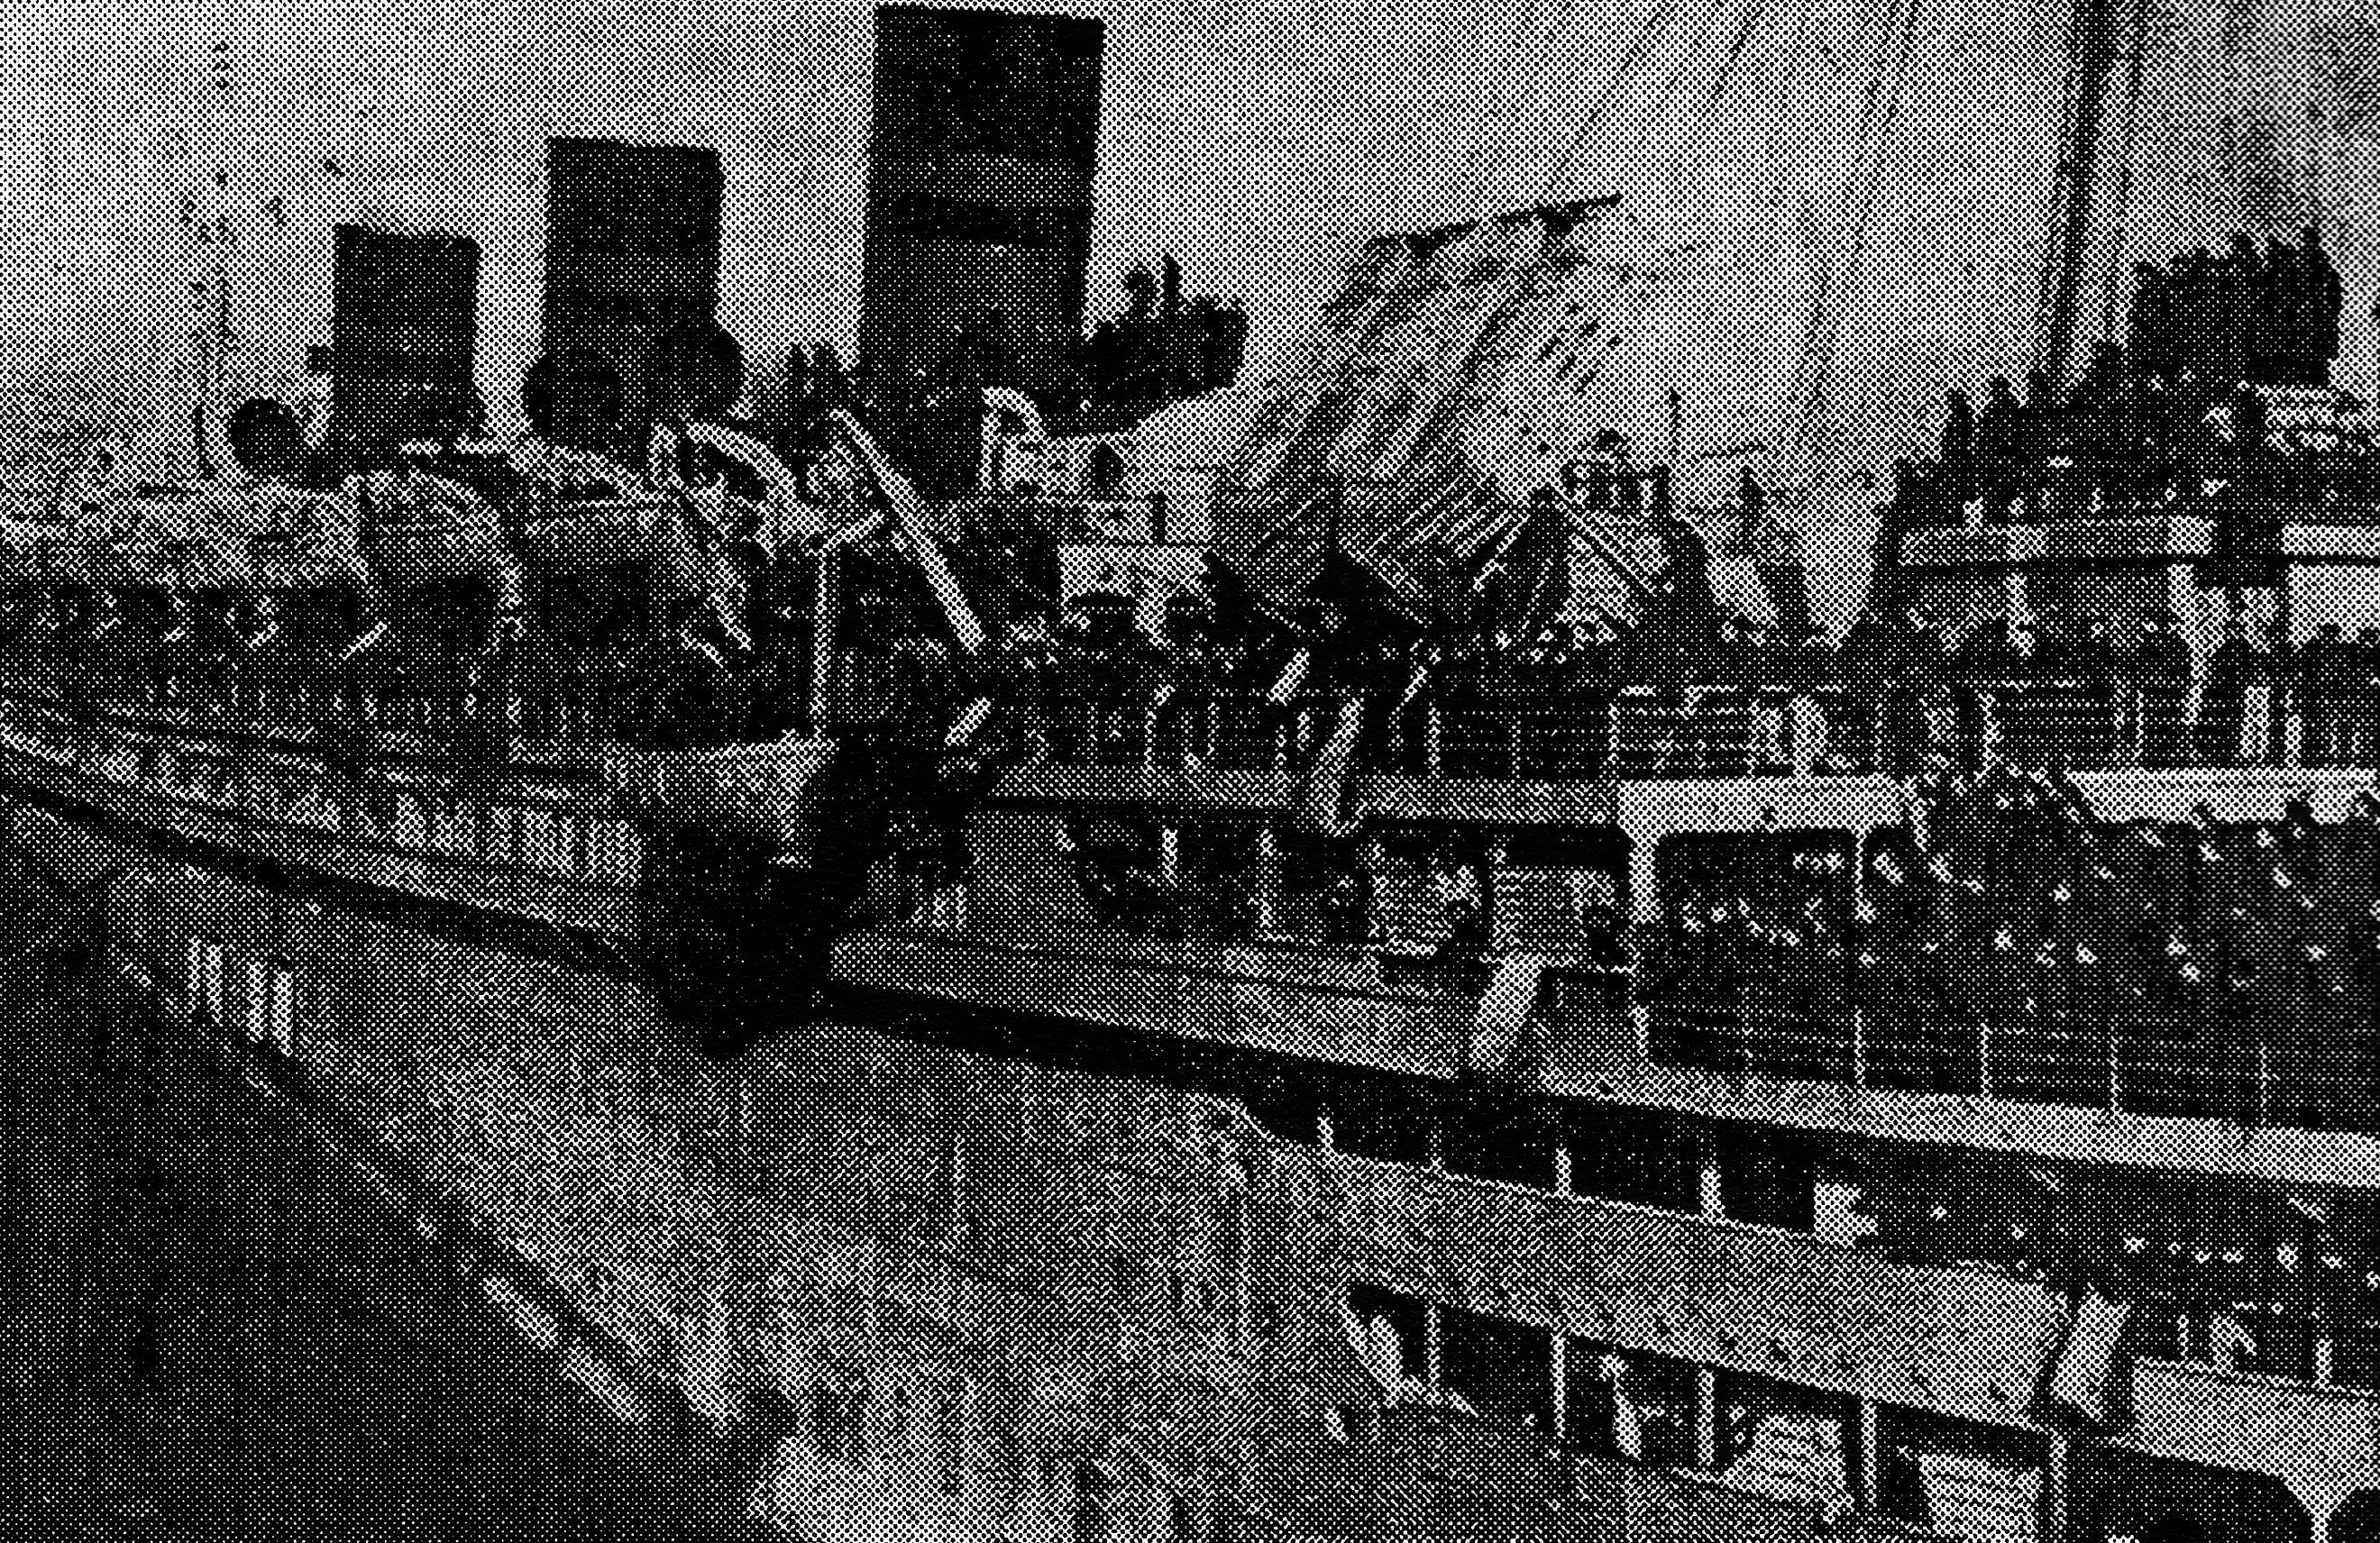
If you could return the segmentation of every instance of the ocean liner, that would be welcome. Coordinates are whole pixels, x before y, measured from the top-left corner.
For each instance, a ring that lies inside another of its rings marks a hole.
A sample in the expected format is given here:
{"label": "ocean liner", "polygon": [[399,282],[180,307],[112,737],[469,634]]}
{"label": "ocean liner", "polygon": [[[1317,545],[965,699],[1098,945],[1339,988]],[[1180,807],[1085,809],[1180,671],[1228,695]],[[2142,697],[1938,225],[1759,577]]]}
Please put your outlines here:
{"label": "ocean liner", "polygon": [[1391,1538],[2360,1537],[2380,1490],[2380,1227],[2371,1112],[2380,964],[2380,643],[2356,578],[2379,562],[2365,404],[2331,385],[2339,302],[2318,230],[2140,274],[2123,342],[2073,369],[2089,161],[2057,214],[2037,381],[1948,405],[1940,455],[1898,468],[1872,524],[1803,528],[1747,468],[1690,504],[1684,468],[1580,415],[1600,338],[1666,275],[1629,256],[1614,200],[1536,206],[1366,244],[1282,376],[1100,433],[1049,436],[1013,390],[969,386],[970,494],[926,500],[830,381],[776,433],[735,417],[735,351],[701,323],[661,351],[650,455],[631,470],[617,373],[565,349],[531,374],[531,439],[506,456],[437,431],[325,471],[270,404],[233,416],[234,475],[129,488],[96,445],[6,527],[0,746],[6,841],[91,934],[89,966],[305,1110],[605,1420],[765,1452],[753,1515],[807,1536]]}

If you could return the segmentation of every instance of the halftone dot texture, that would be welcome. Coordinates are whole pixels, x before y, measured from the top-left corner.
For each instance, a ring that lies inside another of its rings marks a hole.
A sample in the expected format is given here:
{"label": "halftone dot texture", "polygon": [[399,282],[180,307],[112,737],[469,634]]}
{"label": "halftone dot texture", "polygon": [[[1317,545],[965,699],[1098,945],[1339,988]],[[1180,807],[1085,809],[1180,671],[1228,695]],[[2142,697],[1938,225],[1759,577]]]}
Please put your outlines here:
{"label": "halftone dot texture", "polygon": [[[857,638],[837,686],[897,707],[837,759],[786,860],[615,803],[596,773],[610,706],[656,684],[671,735],[718,736],[790,677],[736,663],[731,614],[573,674],[568,640],[619,618],[523,560],[433,575],[522,592],[532,667],[498,678],[408,637],[363,733],[325,693],[265,698],[218,652],[159,664],[176,614],[15,529],[0,638],[0,827],[21,928],[0,968],[20,1052],[6,1121],[6,1500],[26,1536],[876,1539],[1801,1537],[1852,1529],[1971,1539],[2356,1536],[2370,1526],[2380,1289],[2370,1139],[2380,985],[2380,657],[2360,405],[2374,381],[2375,22],[2347,3],[1644,3],[1521,7],[1149,6],[1106,14],[1095,176],[1066,180],[1068,48],[1022,42],[891,105],[952,141],[869,190],[870,10],[448,4],[152,18],[32,7],[6,43],[8,346],[24,488],[54,501],[60,422],[124,437],[126,476],[188,474],[190,403],[305,394],[305,346],[335,341],[333,225],[476,242],[477,389],[509,433],[524,368],[559,333],[611,358],[637,416],[644,352],[714,307],[765,385],[797,346],[936,361],[942,330],[1001,312],[1030,372],[1162,252],[1254,322],[1242,395],[1149,428],[1122,492],[1214,485],[1169,512],[1260,603],[1163,604],[1172,556],[1102,551],[1061,568],[1117,599],[1036,618],[1002,573],[991,659],[957,691],[941,605],[892,549],[888,634]],[[691,148],[670,186],[603,209],[601,165],[558,231],[546,188],[554,139]],[[453,270],[344,366],[460,370]],[[1000,708],[978,779],[933,752],[977,689]],[[297,605],[269,628],[249,598],[247,655],[339,635]],[[907,252],[863,320],[871,215]],[[748,593],[688,558],[673,603]],[[999,541],[958,539],[964,583],[1000,565]],[[399,627],[434,604],[388,583]]]}

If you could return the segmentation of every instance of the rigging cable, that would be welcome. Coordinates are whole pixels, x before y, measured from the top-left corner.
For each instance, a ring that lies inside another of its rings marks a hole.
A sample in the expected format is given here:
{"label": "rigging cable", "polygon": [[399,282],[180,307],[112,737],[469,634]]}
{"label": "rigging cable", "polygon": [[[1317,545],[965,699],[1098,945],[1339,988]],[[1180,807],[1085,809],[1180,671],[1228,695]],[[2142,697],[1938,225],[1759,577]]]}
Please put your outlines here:
{"label": "rigging cable", "polygon": [[1716,109],[1732,82],[1734,72],[1747,50],[1754,34],[1767,18],[1767,0],[1758,0],[1743,11],[1740,26],[1706,101],[1706,111]]}
{"label": "rigging cable", "polygon": [[2101,334],[2104,340],[2118,341],[2123,278],[2129,268],[2131,196],[2135,174],[2140,109],[2143,96],[2149,29],[2154,0],[2136,0],[2130,41],[2131,47],[2114,211],[2114,225],[2104,298]]}
{"label": "rigging cable", "polygon": [[[1803,227],[1804,260],[1817,261],[1816,287],[1795,354],[1792,383],[1789,388],[1788,413],[1799,412],[1795,405],[1804,395],[1814,359],[1821,350],[1836,270],[1833,245],[1840,236],[1840,225],[1812,232]],[[1878,0],[1863,18],[1862,37],[1879,21],[1888,36],[1907,0]],[[1864,143],[1885,67],[1879,58],[1864,94],[1864,103],[1856,132]],[[1850,73],[1848,65],[1822,43],[1816,49],[1840,79]],[[1806,35],[1810,21],[1808,0],[1800,16]],[[1801,431],[1797,422],[1791,443],[1799,444]]]}
{"label": "rigging cable", "polygon": [[2117,61],[2114,17],[2117,0],[2078,0],[2072,10],[2066,106],[2058,164],[2057,222],[2044,271],[2035,364],[2053,383],[2061,383],[2070,366],[2083,266],[2089,249],[2090,217],[2101,142],[2105,130],[2108,75]]}
{"label": "rigging cable", "polygon": [[1841,333],[1840,304],[1827,305],[1838,289],[1847,291],[1856,281],[1867,247],[1869,230],[1888,157],[1885,153],[1888,140],[1898,122],[1916,37],[1922,0],[1908,0],[1899,38],[1889,64],[1880,67],[1877,90],[1884,94],[1880,109],[1872,99],[1859,207],[1849,235],[1849,247],[1839,286],[1830,265],[1819,301],[1826,309],[1806,403],[1793,440],[1796,450],[1815,459],[1815,435],[1824,412]]}
{"label": "rigging cable", "polygon": [[[1640,118],[1633,145],[1622,164],[1644,170],[1650,166],[1650,152],[1657,125],[1665,121],[1690,64],[1702,55],[1718,20],[1715,13],[1706,13],[1693,44],[1680,55],[1652,108]],[[1683,134],[1674,131],[1666,160],[1660,170],[1670,192],[1674,192],[1676,172]]]}
{"label": "rigging cable", "polygon": [[1599,128],[1617,97],[1642,65],[1652,46],[1676,12],[1676,0],[1663,0],[1621,58],[1610,79],[1607,81],[1588,116],[1551,170],[1539,199],[1541,202],[1551,202],[1556,188],[1566,179],[1575,157],[1584,149],[1589,137]]}

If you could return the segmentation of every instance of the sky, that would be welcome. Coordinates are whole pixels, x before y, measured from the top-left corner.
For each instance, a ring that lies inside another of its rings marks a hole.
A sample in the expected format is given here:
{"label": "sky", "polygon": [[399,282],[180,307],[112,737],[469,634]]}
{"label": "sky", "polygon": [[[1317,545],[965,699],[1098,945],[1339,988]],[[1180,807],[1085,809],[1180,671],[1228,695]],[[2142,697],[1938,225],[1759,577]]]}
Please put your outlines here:
{"label": "sky", "polygon": [[[2068,5],[2053,0],[1128,0],[1057,6],[1014,0],[1004,8],[1101,16],[1109,30],[1090,292],[1094,316],[1118,303],[1122,272],[1171,249],[1193,288],[1246,300],[1257,371],[1279,367],[1354,241],[1379,229],[1417,228],[1537,200],[1619,192],[1647,253],[1693,251],[1716,309],[1678,323],[1741,335],[1740,364],[1694,386],[1715,435],[1752,433],[1791,372],[1776,358],[1809,329],[1765,320],[1845,313],[1825,432],[1872,455],[1871,420],[1908,433],[1943,386],[2022,363],[2046,226]],[[535,346],[546,138],[569,133],[718,148],[726,174],[721,317],[759,361],[820,336],[848,347],[856,330],[873,6],[851,0],[212,0],[195,6],[23,0],[0,19],[1,380],[67,380],[140,404],[174,401],[173,371],[188,357],[190,249],[176,215],[212,164],[228,169],[243,382],[285,383],[328,327],[328,225],[339,220],[469,233],[482,243],[481,386],[501,422]],[[2350,380],[2368,383],[2374,348],[2365,195],[2380,188],[2380,55],[2367,7],[2343,0],[2153,0],[2129,205],[2100,215],[2096,271],[2210,239],[2240,222],[2288,227],[2321,212],[2349,276]],[[223,43],[232,91],[209,84],[215,43]],[[1720,405],[1739,375],[1755,401]]]}

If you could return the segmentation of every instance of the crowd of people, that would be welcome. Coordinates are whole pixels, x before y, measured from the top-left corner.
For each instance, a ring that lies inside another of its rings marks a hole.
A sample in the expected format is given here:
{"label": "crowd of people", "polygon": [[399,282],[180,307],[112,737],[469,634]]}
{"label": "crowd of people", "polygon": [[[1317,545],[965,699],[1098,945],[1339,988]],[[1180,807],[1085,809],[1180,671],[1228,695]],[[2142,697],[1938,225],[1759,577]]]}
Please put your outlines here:
{"label": "crowd of people", "polygon": [[2234,233],[2228,250],[2219,256],[2200,246],[2166,267],[2145,262],[2136,264],[2129,340],[2131,355],[2144,373],[2173,380],[2187,374],[2209,380],[2309,386],[2326,383],[2338,346],[2343,293],[2339,275],[2324,248],[2319,228],[2307,227],[2296,244],[2271,236],[2261,249],[2247,232]]}
{"label": "crowd of people", "polygon": [[[1721,621],[1702,581],[1648,593],[1628,615],[1578,609],[1524,636],[1384,630],[1354,609],[1319,604],[1305,621],[1256,616],[1220,567],[1204,588],[1152,598],[1111,580],[1068,600],[1012,533],[959,529],[953,551],[999,623],[976,675],[901,601],[913,581],[859,562],[837,669],[848,716],[882,724],[943,723],[967,691],[999,698],[1026,747],[1065,759],[1303,765],[1335,699],[1354,692],[1373,698],[1360,756],[1377,771],[1570,781],[1624,772],[1920,771],[1932,759],[1972,764],[1999,750],[2020,759],[2150,766],[2285,759],[2315,766],[2380,763],[2380,628],[2325,626],[2292,650],[2242,623],[2202,657],[2162,618],[2123,631],[2089,614],[1985,623],[1956,640],[1918,610],[1871,608],[1840,637],[1737,616]],[[645,466],[614,459],[622,392],[616,371],[591,353],[540,359],[522,385],[529,431],[499,460],[439,446],[417,471],[455,480],[504,511],[708,489],[723,496],[687,497],[661,563],[660,614],[630,617],[616,595],[546,575],[539,604],[615,646],[631,620],[665,637],[672,657],[613,672],[641,676],[648,728],[676,743],[775,735],[810,705],[814,538],[830,517],[771,484],[817,480],[822,460],[796,431],[737,416],[744,370],[732,339],[715,330],[664,350],[655,395],[662,425]],[[304,481],[303,454],[289,408],[260,401],[233,416],[239,476],[257,485]],[[1689,741],[1703,720],[1723,723],[1695,755],[1662,759],[1630,749],[1632,734]],[[360,570],[355,588],[370,597],[358,634],[384,626],[386,601]],[[261,636],[278,625],[267,614],[247,624]]]}
{"label": "crowd of people", "polygon": [[2340,282],[2316,231],[2309,228],[2296,245],[2273,237],[2261,249],[2242,232],[2221,257],[2200,248],[2166,265],[2138,264],[2127,339],[2099,345],[2073,383],[2059,389],[2037,370],[2020,386],[2009,376],[1992,378],[1980,405],[1963,390],[1948,394],[1937,455],[1897,463],[1891,537],[1918,527],[1960,523],[1978,509],[1990,521],[2021,505],[2038,516],[2052,460],[2068,460],[2094,486],[2117,493],[2153,495],[2189,468],[2233,472],[2255,463],[2267,450],[2269,392],[2325,386],[2339,342]]}
{"label": "crowd of people", "polygon": [[2319,820],[2302,801],[2265,824],[2220,824],[2204,805],[2185,822],[2108,822],[2061,776],[1998,767],[1980,774],[1944,773],[1919,782],[1909,824],[1871,844],[1855,893],[1845,853],[1811,851],[1789,864],[1746,864],[1669,900],[1672,920],[1647,976],[1658,1059],[1728,1073],[1850,1080],[1856,1072],[1868,1085],[2325,1128],[2366,1129],[2380,1062],[2380,801],[2365,795],[2343,821]]}
{"label": "crowd of people", "polygon": [[1121,314],[1098,323],[1080,346],[1071,365],[1066,407],[1086,425],[1116,426],[1135,422],[1171,403],[1235,384],[1245,359],[1249,318],[1238,300],[1226,302],[1209,295],[1184,298],[1180,265],[1170,253],[1161,258],[1157,274],[1137,266],[1124,277],[1127,306]]}
{"label": "crowd of people", "polygon": [[1930,752],[1953,760],[1974,760],[1987,734],[1997,735],[2002,751],[2020,760],[2073,766],[2289,763],[2317,767],[2380,764],[2380,627],[2346,628],[2327,622],[2296,649],[2236,616],[2202,661],[2168,618],[2151,615],[2126,639],[2101,616],[2069,618],[2061,626],[1993,620],[1973,629],[1954,647],[1918,612],[1895,619],[1871,610],[1852,626],[1840,650],[1840,709],[1834,721],[1837,757],[1850,763],[1905,773],[1921,768]]}
{"label": "crowd of people", "polygon": [[[1970,765],[1998,758],[2072,767],[2291,764],[2319,767],[2380,765],[2380,627],[2324,624],[2293,650],[2241,619],[2211,649],[2197,650],[2168,618],[2153,614],[2123,631],[2098,614],[1985,622],[1956,638],[1920,611],[1865,611],[1838,641],[1813,628],[1793,632],[1737,618],[1708,640],[1685,646],[1623,619],[1550,624],[1527,639],[1495,637],[1463,647],[1424,641],[1385,642],[1329,668],[1293,638],[1255,636],[1221,622],[1207,596],[1176,595],[1158,625],[1142,627],[1137,598],[1096,591],[1014,635],[1005,656],[1035,733],[1059,759],[1138,763],[1148,759],[1273,765],[1312,750],[1311,721],[1352,690],[1372,699],[1361,756],[1373,770],[1401,774],[1567,781],[1619,774],[1742,774],[1793,771],[1912,774],[1934,763]],[[1658,735],[1675,751],[1666,761],[1635,740]]]}

